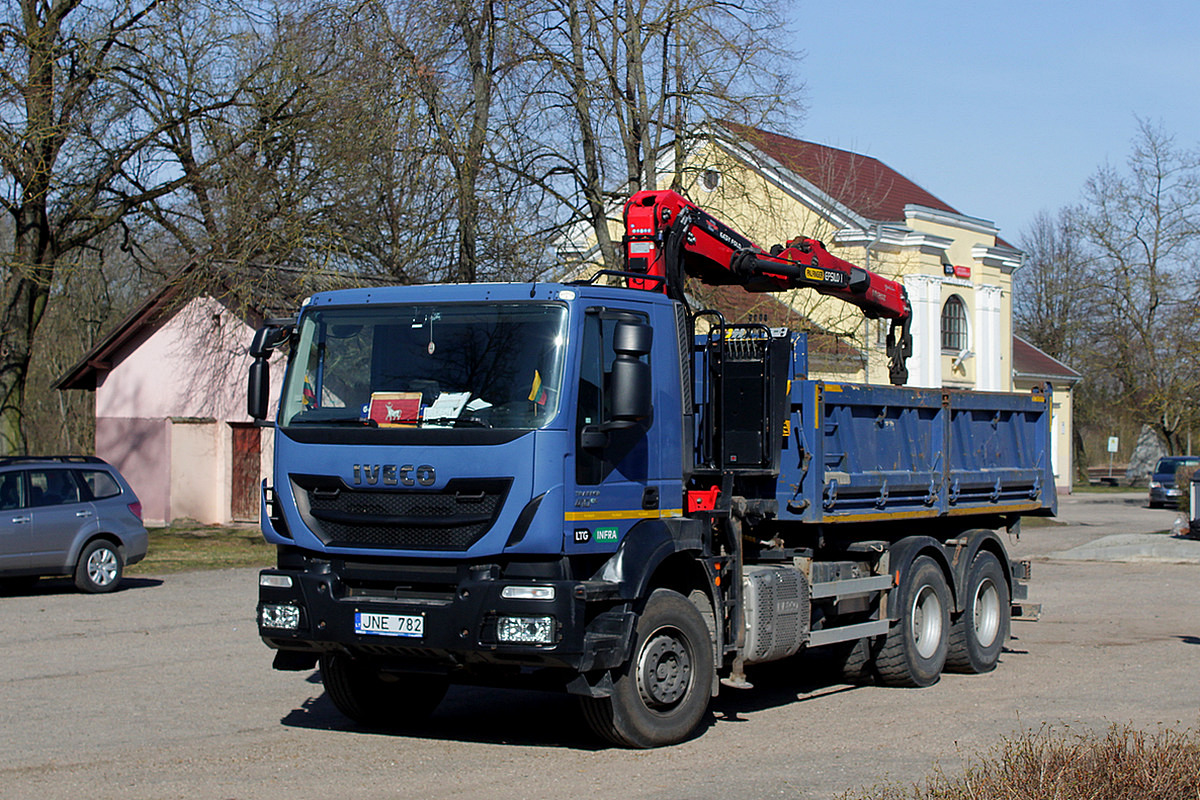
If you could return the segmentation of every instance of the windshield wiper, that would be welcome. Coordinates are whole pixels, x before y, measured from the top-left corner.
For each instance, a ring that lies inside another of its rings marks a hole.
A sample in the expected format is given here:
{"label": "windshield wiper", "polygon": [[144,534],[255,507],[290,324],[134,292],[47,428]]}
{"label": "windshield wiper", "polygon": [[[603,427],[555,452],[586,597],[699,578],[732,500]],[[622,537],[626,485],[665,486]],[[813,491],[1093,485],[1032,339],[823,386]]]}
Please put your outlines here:
{"label": "windshield wiper", "polygon": [[346,426],[351,425],[355,426],[374,427],[378,427],[378,423],[372,419],[363,419],[359,417],[293,417],[289,424],[294,425],[323,425]]}
{"label": "windshield wiper", "polygon": [[456,427],[460,426],[473,427],[491,427],[486,423],[476,418],[444,417],[439,418],[426,418],[421,420],[421,425],[444,426],[449,426]]}

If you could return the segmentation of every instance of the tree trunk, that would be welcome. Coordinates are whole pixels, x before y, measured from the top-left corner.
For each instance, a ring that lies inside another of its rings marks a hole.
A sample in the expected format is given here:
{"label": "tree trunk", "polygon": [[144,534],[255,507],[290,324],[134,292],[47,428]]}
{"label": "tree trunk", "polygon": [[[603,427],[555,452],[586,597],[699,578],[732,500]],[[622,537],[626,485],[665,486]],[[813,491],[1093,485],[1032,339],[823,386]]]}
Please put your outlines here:
{"label": "tree trunk", "polygon": [[570,0],[568,18],[572,52],[572,67],[570,80],[572,85],[575,117],[579,124],[583,155],[584,179],[583,192],[588,208],[589,217],[605,269],[620,269],[617,251],[609,231],[606,206],[600,171],[599,138],[592,123],[591,93],[586,75],[583,36],[578,1]]}
{"label": "tree trunk", "polygon": [[484,2],[477,18],[472,17],[473,4],[464,2],[459,5],[459,25],[465,39],[472,89],[472,121],[464,150],[460,155],[458,174],[459,191],[458,204],[459,260],[457,279],[462,282],[475,282],[478,272],[478,252],[479,204],[476,192],[487,138],[493,87],[493,60],[495,36],[494,2]]}
{"label": "tree trunk", "polygon": [[27,452],[23,420],[25,386],[35,334],[44,314],[54,267],[50,228],[44,204],[32,203],[16,210],[15,244],[5,296],[7,300],[0,319],[0,329],[3,333],[0,349],[0,455],[18,455]]}

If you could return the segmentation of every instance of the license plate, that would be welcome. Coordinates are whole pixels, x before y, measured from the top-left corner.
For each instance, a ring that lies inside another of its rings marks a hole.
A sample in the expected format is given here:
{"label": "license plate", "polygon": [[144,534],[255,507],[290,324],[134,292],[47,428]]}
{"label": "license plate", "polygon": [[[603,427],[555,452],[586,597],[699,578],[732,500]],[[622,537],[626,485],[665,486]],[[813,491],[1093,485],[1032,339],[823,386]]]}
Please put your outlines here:
{"label": "license plate", "polygon": [[361,612],[355,612],[355,630],[357,634],[418,638],[423,637],[424,617],[420,616],[382,614]]}

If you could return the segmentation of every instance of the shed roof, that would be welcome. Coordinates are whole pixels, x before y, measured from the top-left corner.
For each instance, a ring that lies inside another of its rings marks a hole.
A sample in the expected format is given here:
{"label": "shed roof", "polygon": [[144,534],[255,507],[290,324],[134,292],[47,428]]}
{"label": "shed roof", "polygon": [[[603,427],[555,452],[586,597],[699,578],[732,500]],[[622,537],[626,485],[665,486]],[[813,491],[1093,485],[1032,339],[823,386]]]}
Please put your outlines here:
{"label": "shed roof", "polygon": [[191,261],[178,270],[52,384],[53,389],[96,389],[100,374],[112,368],[127,346],[135,345],[142,336],[162,325],[190,300],[201,295],[210,295],[233,310],[251,326],[258,327],[266,318],[292,315],[301,299],[314,292],[361,286],[367,283],[388,283],[389,279],[325,270],[316,270],[284,265],[238,265],[197,261]]}
{"label": "shed roof", "polygon": [[1019,336],[1013,335],[1013,367],[1014,377],[1044,380],[1056,380],[1072,384],[1082,379],[1082,374],[1051,356]]}

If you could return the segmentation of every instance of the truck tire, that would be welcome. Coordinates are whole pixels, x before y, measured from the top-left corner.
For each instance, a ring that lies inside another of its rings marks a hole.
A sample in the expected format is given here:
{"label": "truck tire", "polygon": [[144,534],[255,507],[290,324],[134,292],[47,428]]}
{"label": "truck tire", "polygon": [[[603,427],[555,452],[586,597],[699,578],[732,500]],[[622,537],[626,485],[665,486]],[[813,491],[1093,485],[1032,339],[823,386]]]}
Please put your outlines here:
{"label": "truck tire", "polygon": [[635,644],[630,661],[614,675],[612,696],[601,698],[582,697],[581,704],[584,718],[595,733],[622,747],[649,748],[681,742],[695,731],[708,709],[714,672],[713,647],[707,625],[701,613],[691,601],[674,591],[658,588],[650,596],[637,622]]}
{"label": "truck tire", "polygon": [[1009,589],[1000,562],[992,552],[981,551],[975,557],[968,571],[964,591],[965,605],[963,611],[951,629],[946,666],[950,671],[979,674],[993,670],[1008,639],[1011,620],[1011,603]]}
{"label": "truck tire", "polygon": [[442,700],[447,690],[448,682],[445,677],[418,673],[404,674],[382,673],[368,661],[356,659],[342,653],[329,653],[320,656],[320,670],[325,689],[335,706],[343,715],[360,724],[370,726],[402,727],[426,719]]}
{"label": "truck tire", "polygon": [[98,593],[111,592],[117,588],[122,578],[124,564],[118,547],[108,540],[97,539],[85,546],[78,559],[74,574],[75,585],[81,591],[89,593]]}
{"label": "truck tire", "polygon": [[950,595],[945,576],[937,563],[928,556],[918,556],[909,567],[899,588],[900,617],[890,628],[876,659],[876,672],[881,682],[891,686],[924,687],[937,682],[947,657],[950,622]]}
{"label": "truck tire", "polygon": [[873,643],[877,640],[865,638],[834,646],[834,663],[841,678],[845,682],[850,684],[867,685],[875,683],[875,659]]}

